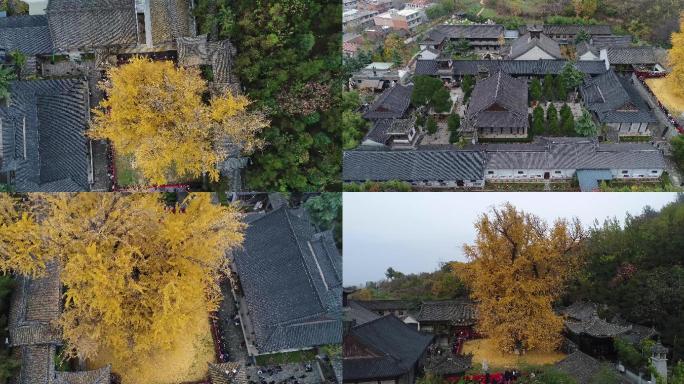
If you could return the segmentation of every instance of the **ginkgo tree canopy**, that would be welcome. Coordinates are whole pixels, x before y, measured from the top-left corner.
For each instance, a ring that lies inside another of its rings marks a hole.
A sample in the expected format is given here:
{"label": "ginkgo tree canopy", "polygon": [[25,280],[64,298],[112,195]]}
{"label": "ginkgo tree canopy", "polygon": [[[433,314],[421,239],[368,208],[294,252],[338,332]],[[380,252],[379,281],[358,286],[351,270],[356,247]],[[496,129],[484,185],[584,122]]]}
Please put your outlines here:
{"label": "ginkgo tree canopy", "polygon": [[[135,369],[136,361],[156,351],[172,349],[199,312],[206,313],[217,309],[221,296],[218,280],[228,267],[227,253],[242,244],[244,227],[237,209],[212,203],[210,193],[191,194],[181,203],[171,206],[167,205],[160,194],[83,193],[79,194],[29,195],[25,204],[33,208],[33,215],[16,199],[4,196],[0,200],[0,218],[2,225],[2,247],[0,255],[0,271],[31,275],[44,273],[46,260],[56,259],[61,267],[60,278],[65,288],[63,310],[59,321],[67,355],[89,360],[104,350],[120,361],[130,361],[130,369]],[[31,235],[14,247],[8,247],[7,243],[19,237],[21,231]]]}
{"label": "ginkgo tree canopy", "polygon": [[107,78],[100,86],[107,95],[93,111],[94,117],[88,135],[94,139],[106,139],[110,141],[117,156],[124,156],[132,158],[132,165],[149,183],[159,185],[190,178],[195,178],[207,173],[212,181],[218,180],[220,173],[217,165],[227,157],[228,143],[237,147],[244,153],[250,153],[264,144],[257,134],[268,125],[261,113],[248,111],[249,101],[246,97],[232,95],[212,96],[208,102],[204,99],[208,93],[207,83],[201,77],[198,69],[177,67],[170,61],[155,61],[145,58],[135,57],[127,64],[108,69]]}

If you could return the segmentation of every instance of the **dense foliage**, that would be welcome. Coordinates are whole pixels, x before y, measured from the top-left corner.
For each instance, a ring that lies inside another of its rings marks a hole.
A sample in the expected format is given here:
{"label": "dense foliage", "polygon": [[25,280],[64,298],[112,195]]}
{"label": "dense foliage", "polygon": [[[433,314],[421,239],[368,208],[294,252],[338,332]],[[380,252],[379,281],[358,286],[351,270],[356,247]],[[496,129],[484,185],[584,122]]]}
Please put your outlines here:
{"label": "dense foliage", "polygon": [[418,107],[425,106],[433,109],[437,112],[448,112],[451,107],[451,102],[449,92],[440,79],[424,75],[419,75],[414,78],[414,85],[411,97],[411,102],[414,107]]}
{"label": "dense foliage", "polygon": [[607,305],[611,312],[618,313],[627,320],[647,326],[654,326],[661,334],[663,343],[673,348],[672,361],[684,360],[684,324],[680,321],[684,316],[684,255],[681,251],[684,247],[684,195],[678,195],[678,201],[668,205],[658,212],[646,207],[641,215],[627,217],[623,228],[617,220],[609,220],[600,225],[595,223],[585,248],[587,265],[582,274],[574,283],[567,298],[571,300],[587,299]]}
{"label": "dense foliage", "polygon": [[399,299],[419,301],[424,300],[437,300],[457,298],[468,294],[467,288],[461,279],[453,272],[453,268],[458,267],[451,263],[441,265],[440,269],[431,273],[426,272],[417,274],[404,274],[389,267],[386,273],[387,280],[367,283],[366,287],[352,294],[354,298],[367,300],[374,299]]}
{"label": "dense foliage", "polygon": [[391,181],[379,182],[368,181],[361,183],[345,183],[342,189],[346,192],[408,192],[413,189],[409,183],[397,180],[389,180]]}
{"label": "dense foliage", "polygon": [[338,192],[332,192],[322,194],[308,199],[304,205],[314,223],[322,230],[332,230],[337,244],[340,248],[342,244],[342,194]]}
{"label": "dense foliage", "polygon": [[342,114],[341,119],[342,141],[343,149],[352,149],[358,146],[360,141],[369,128],[369,124],[367,120],[364,119],[359,111],[361,105],[361,101],[358,92],[342,92]]}
{"label": "dense foliage", "polygon": [[289,0],[199,0],[196,14],[202,33],[210,33],[213,38],[229,38],[236,48],[235,72],[246,92],[258,108],[266,109],[272,125],[260,135],[268,144],[262,152],[253,156],[254,164],[248,169],[247,182],[252,189],[289,191],[314,190],[338,188],[341,165],[340,103],[342,59],[341,55],[342,5],[339,1]]}

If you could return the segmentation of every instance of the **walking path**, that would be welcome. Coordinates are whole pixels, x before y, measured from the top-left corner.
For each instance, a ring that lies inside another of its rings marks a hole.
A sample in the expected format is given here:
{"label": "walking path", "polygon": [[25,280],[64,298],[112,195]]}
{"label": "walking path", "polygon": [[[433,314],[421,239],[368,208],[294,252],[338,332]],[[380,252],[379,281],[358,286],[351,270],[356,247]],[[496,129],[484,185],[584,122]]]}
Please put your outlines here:
{"label": "walking path", "polygon": [[482,7],[478,12],[478,13],[475,15],[479,17],[484,10],[485,8],[484,0],[480,0],[479,4],[483,6]]}

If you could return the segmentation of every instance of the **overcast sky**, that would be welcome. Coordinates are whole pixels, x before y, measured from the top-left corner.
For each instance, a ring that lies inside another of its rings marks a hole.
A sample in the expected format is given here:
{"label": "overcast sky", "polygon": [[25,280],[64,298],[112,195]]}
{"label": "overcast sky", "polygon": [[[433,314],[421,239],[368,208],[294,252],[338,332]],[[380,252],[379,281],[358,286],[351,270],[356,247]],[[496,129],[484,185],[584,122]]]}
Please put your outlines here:
{"label": "overcast sky", "polygon": [[507,193],[343,193],[343,248],[344,284],[348,286],[383,279],[385,270],[390,266],[404,273],[435,271],[441,262],[455,260],[465,260],[462,250],[463,243],[472,243],[475,237],[473,224],[479,215],[493,206],[509,201],[517,207],[540,216],[550,222],[559,217],[578,217],[586,228],[597,219],[601,222],[608,217],[615,217],[623,221],[627,212],[636,215],[647,205],[657,209],[674,200],[677,196],[672,193]]}

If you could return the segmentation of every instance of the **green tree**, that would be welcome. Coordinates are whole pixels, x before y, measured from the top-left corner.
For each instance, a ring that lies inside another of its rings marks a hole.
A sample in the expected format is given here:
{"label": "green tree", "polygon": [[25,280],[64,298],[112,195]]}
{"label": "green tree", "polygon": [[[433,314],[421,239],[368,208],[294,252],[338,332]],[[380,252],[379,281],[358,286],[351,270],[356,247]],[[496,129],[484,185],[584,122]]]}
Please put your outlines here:
{"label": "green tree", "polygon": [[342,97],[342,114],[341,118],[343,149],[352,149],[358,146],[359,142],[368,129],[368,121],[364,119],[358,110],[361,104],[360,98],[357,92],[343,92]]}
{"label": "green tree", "polygon": [[447,118],[447,123],[449,131],[453,132],[458,130],[460,127],[461,122],[459,113],[453,113]]}
{"label": "green tree", "polygon": [[562,77],[559,75],[554,77],[554,88],[556,97],[558,100],[565,101],[567,98],[567,91],[563,82]]}
{"label": "green tree", "polygon": [[432,104],[436,113],[445,113],[450,111],[453,104],[451,100],[449,91],[443,86],[437,90],[433,96]]}
{"label": "green tree", "polygon": [[575,131],[578,135],[587,137],[591,137],[597,135],[597,127],[588,111],[583,110],[582,115],[575,123]]}
{"label": "green tree", "polygon": [[437,131],[437,127],[438,129],[437,123],[433,117],[431,116],[429,117],[428,117],[426,125],[427,132],[430,134],[435,134]]}
{"label": "green tree", "polygon": [[684,362],[680,360],[673,366],[672,371],[672,377],[670,381],[671,384],[684,384]]}
{"label": "green tree", "polygon": [[385,275],[388,280],[392,280],[398,278],[400,278],[404,276],[404,274],[398,271],[397,271],[391,267],[390,267],[386,270]]}
{"label": "green tree", "polygon": [[464,94],[464,102],[467,102],[470,96],[475,85],[475,80],[473,76],[471,75],[465,75],[462,80],[461,83],[461,88]]}
{"label": "green tree", "polygon": [[534,78],[531,82],[529,90],[530,93],[530,97],[531,101],[540,101],[542,97],[542,87],[540,82],[538,78]]}
{"label": "green tree", "polygon": [[564,65],[560,75],[561,80],[567,92],[571,90],[575,90],[582,82],[584,78],[583,73],[576,68],[574,64],[569,62]]}
{"label": "green tree", "polygon": [[555,99],[554,91],[554,80],[552,75],[550,74],[546,74],[543,81],[543,97],[546,101],[550,101]]}
{"label": "green tree", "polygon": [[581,42],[589,42],[591,38],[591,37],[584,28],[583,28],[579,30],[575,39],[575,44],[579,44]]}
{"label": "green tree", "polygon": [[411,102],[415,107],[426,106],[434,108],[436,112],[447,112],[451,107],[450,95],[443,82],[439,79],[428,76],[421,75],[414,78],[414,85],[411,97]]}
{"label": "green tree", "polygon": [[576,134],[574,124],[574,117],[572,114],[571,108],[565,103],[560,110],[560,117],[561,131],[563,135],[568,136],[573,136]]}
{"label": "green tree", "polygon": [[313,222],[322,230],[332,230],[334,235],[335,241],[340,248],[342,244],[342,194],[338,192],[330,192],[328,193],[323,193],[317,196],[309,198],[304,205]]}
{"label": "green tree", "polygon": [[[323,190],[338,186],[341,167],[341,92],[343,88],[341,48],[342,38],[342,3],[307,0],[283,1],[249,0],[201,0],[196,13],[202,33],[212,33],[208,28],[217,23],[205,22],[217,14],[217,4],[229,4],[235,22],[227,35],[238,51],[234,64],[234,72],[257,109],[270,111],[267,116],[272,124],[260,134],[269,145],[257,156],[253,156],[253,165],[247,169],[246,180],[249,187],[254,190],[282,191]],[[207,14],[200,15],[200,8],[207,10]]]}
{"label": "green tree", "polygon": [[535,135],[544,135],[545,131],[544,111],[542,107],[538,105],[533,109],[532,118],[532,133]]}
{"label": "green tree", "polygon": [[558,118],[558,113],[553,103],[551,103],[547,109],[546,115],[548,130],[551,134],[556,135],[560,135],[560,132]]}
{"label": "green tree", "polygon": [[13,70],[9,67],[0,64],[0,100],[5,100],[10,96],[9,87],[10,82],[16,78]]}
{"label": "green tree", "polygon": [[19,80],[21,80],[23,71],[26,66],[27,62],[27,58],[25,54],[18,50],[14,50],[10,52],[9,56],[16,75]]}
{"label": "green tree", "polygon": [[672,157],[674,161],[678,166],[680,170],[684,171],[684,136],[680,135],[676,135],[671,141],[671,149]]}

